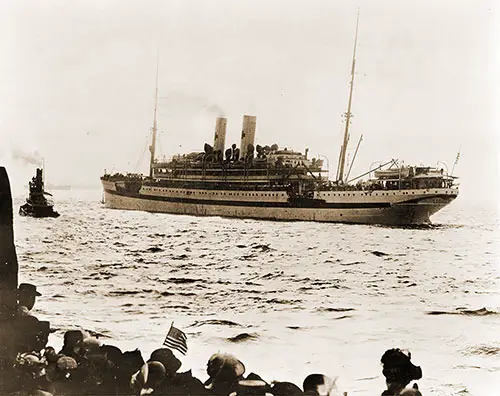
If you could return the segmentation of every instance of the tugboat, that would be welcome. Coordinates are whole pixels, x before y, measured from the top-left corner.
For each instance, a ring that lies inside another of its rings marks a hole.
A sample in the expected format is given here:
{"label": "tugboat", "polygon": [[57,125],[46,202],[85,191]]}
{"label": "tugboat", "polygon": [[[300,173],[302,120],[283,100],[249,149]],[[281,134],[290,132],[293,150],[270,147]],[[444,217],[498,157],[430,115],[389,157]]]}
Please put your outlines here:
{"label": "tugboat", "polygon": [[19,214],[23,216],[29,216],[42,218],[43,217],[53,217],[55,218],[61,215],[53,209],[52,193],[44,191],[43,170],[37,167],[36,174],[29,183],[30,192],[25,204],[20,207]]}

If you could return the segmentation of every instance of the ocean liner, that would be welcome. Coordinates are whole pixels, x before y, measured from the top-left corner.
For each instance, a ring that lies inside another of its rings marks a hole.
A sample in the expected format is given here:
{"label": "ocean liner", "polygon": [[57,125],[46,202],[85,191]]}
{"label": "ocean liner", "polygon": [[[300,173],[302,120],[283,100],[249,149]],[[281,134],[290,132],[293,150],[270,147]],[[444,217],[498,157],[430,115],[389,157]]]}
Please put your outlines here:
{"label": "ocean liner", "polygon": [[[215,216],[277,220],[334,222],[368,224],[403,225],[417,225],[430,223],[430,216],[454,200],[458,194],[456,177],[449,175],[442,169],[426,166],[406,166],[396,160],[389,161],[372,170],[349,180],[350,169],[346,172],[346,159],[355,71],[355,60],[358,28],[356,28],[349,94],[344,135],[339,157],[336,180],[330,180],[321,159],[309,158],[307,148],[304,153],[272,145],[255,145],[256,117],[244,115],[240,146],[233,144],[226,149],[225,143],[227,119],[221,116],[216,119],[213,147],[206,143],[203,151],[173,156],[170,160],[160,161],[155,158],[157,123],[158,72],[150,152],[150,169],[148,177],[138,174],[104,174],[101,178],[104,191],[104,204],[109,208],[201,216]],[[368,175],[368,180],[364,181],[360,178]]]}

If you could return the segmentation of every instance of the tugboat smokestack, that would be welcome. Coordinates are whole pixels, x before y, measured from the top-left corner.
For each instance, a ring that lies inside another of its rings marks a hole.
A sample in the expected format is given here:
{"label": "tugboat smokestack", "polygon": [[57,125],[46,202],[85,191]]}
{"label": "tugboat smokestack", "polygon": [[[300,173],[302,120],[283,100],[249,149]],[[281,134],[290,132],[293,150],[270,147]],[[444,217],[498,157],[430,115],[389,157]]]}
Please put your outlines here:
{"label": "tugboat smokestack", "polygon": [[214,151],[219,151],[224,154],[225,145],[226,131],[227,119],[223,117],[217,117],[216,122],[214,139],[214,143],[213,147]]}
{"label": "tugboat smokestack", "polygon": [[249,144],[254,145],[255,138],[256,124],[256,116],[244,115],[243,120],[240,149],[240,157],[244,157],[247,153]]}

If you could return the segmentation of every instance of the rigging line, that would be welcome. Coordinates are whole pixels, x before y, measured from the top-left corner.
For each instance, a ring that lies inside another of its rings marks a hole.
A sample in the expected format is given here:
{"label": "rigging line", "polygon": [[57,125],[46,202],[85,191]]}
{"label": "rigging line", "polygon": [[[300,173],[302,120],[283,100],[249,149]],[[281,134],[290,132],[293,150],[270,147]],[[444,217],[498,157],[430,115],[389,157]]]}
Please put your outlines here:
{"label": "rigging line", "polygon": [[350,164],[350,165],[349,169],[345,178],[347,180],[349,179],[350,173],[357,155],[359,147],[363,138],[363,135],[361,135],[355,150],[353,158]]}
{"label": "rigging line", "polygon": [[145,145],[142,153],[138,160],[136,165],[135,167],[135,171],[137,172],[139,171],[140,163],[143,161],[145,153],[148,148],[149,144],[149,135],[146,140],[146,144]]}
{"label": "rigging line", "polygon": [[160,139],[163,135],[163,131],[159,130],[158,133],[156,147],[158,155],[157,153],[156,157],[159,159],[164,159],[165,157],[165,153],[162,146],[161,139]]}
{"label": "rigging line", "polygon": [[[334,180],[338,181],[339,179],[339,175],[340,165],[342,154],[343,146],[341,145],[340,149],[339,156],[336,173],[336,179]],[[342,137],[343,131],[343,126],[341,123],[340,128],[340,134]]]}

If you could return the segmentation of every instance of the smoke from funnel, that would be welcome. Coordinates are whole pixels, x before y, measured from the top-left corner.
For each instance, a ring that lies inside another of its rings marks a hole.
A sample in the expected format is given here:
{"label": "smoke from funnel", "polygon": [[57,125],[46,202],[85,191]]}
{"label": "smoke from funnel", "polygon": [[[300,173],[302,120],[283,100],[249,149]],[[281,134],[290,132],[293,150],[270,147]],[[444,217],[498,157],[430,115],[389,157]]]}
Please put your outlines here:
{"label": "smoke from funnel", "polygon": [[224,110],[219,106],[215,104],[212,104],[207,106],[207,110],[212,113],[215,113],[217,116],[222,117],[224,116]]}
{"label": "smoke from funnel", "polygon": [[166,95],[162,95],[160,98],[165,104],[166,108],[175,109],[175,113],[184,112],[191,115],[195,112],[202,110],[215,114],[216,116],[223,117],[225,112],[220,106],[211,102],[208,98],[189,94],[189,93],[177,91],[169,91]]}
{"label": "smoke from funnel", "polygon": [[28,164],[32,164],[38,166],[42,166],[43,162],[43,160],[37,150],[33,153],[27,153],[20,151],[22,150],[15,149],[12,151],[12,155],[13,159],[21,161]]}

